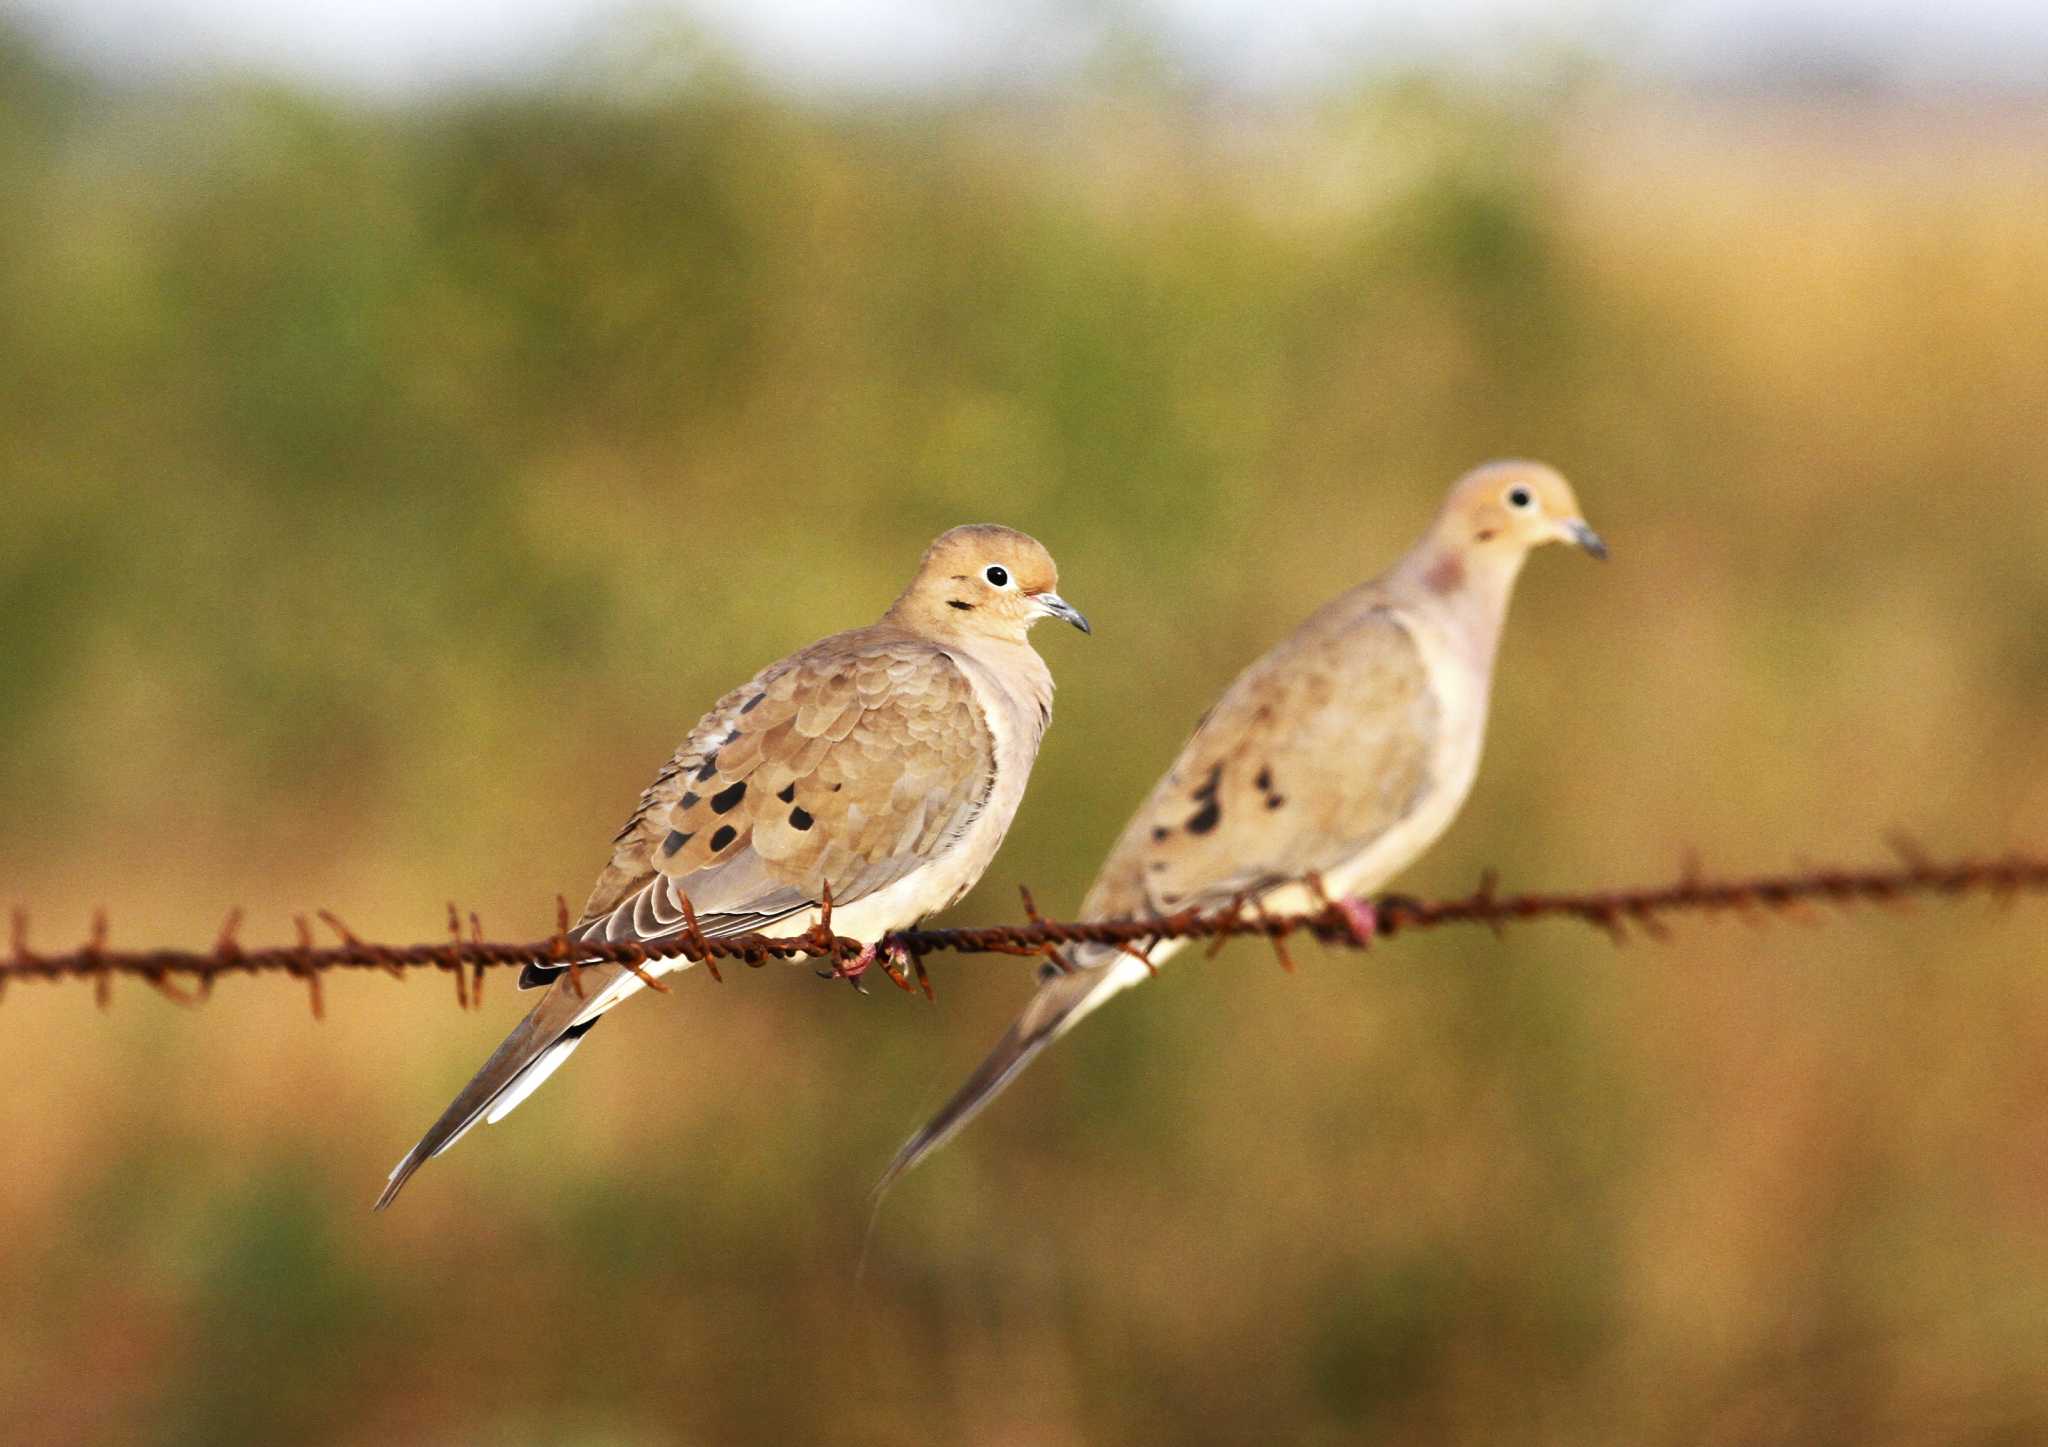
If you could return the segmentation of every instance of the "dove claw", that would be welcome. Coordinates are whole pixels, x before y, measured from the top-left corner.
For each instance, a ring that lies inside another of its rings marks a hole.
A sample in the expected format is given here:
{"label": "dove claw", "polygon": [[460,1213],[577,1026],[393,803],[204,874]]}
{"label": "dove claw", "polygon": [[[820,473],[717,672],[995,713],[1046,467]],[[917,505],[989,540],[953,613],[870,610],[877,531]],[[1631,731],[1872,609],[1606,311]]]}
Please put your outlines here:
{"label": "dove claw", "polygon": [[876,961],[895,986],[907,993],[917,993],[917,988],[911,981],[908,971],[911,962],[908,952],[901,945],[889,940],[883,940]]}
{"label": "dove claw", "polygon": [[910,956],[902,946],[891,940],[867,944],[853,959],[836,963],[831,970],[818,972],[821,978],[842,978],[848,980],[859,993],[867,994],[860,978],[871,968],[878,965],[897,987],[909,993],[915,993],[916,989],[909,976]]}
{"label": "dove claw", "polygon": [[877,946],[871,943],[864,946],[856,956],[849,960],[836,961],[832,969],[827,977],[852,979],[856,980],[876,962]]}

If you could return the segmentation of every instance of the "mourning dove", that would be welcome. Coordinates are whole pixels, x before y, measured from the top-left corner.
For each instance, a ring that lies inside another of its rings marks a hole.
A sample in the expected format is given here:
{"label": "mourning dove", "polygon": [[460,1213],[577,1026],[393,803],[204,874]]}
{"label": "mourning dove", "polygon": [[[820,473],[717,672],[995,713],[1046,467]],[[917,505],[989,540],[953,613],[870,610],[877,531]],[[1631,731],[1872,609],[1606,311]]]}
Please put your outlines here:
{"label": "mourning dove", "polygon": [[[1446,830],[1470,791],[1479,764],[1495,655],[1513,585],[1531,548],[1562,540],[1604,559],[1606,547],[1582,517],[1569,484],[1551,467],[1508,460],[1482,466],[1457,482],[1425,535],[1389,571],[1333,600],[1237,677],[1126,827],[1082,904],[1088,920],[1137,919],[1243,903],[1279,913],[1316,907],[1324,890],[1343,900],[1355,930],[1369,938],[1373,915],[1362,899],[1410,864]],[[1042,1050],[1115,994],[1150,977],[1148,963],[1112,946],[1080,945],[1065,952],[1069,973],[1047,967],[1042,986],[994,1050],[956,1094],[895,1156],[876,1195],[959,1131]],[[1166,939],[1149,953],[1154,965],[1179,946]]]}
{"label": "mourning dove", "polygon": [[[1085,617],[1059,596],[1054,560],[1034,538],[985,524],[952,529],[932,543],[908,587],[877,624],[831,636],[762,670],[712,706],[641,798],[569,939],[654,942],[683,934],[687,899],[704,935],[714,938],[767,929],[792,937],[819,921],[829,888],[833,932],[869,942],[956,902],[982,875],[1013,820],[1050,715],[1054,682],[1026,636],[1034,621],[1050,616],[1090,632]],[[521,975],[522,988],[547,986],[546,993],[390,1176],[376,1208],[388,1207],[415,1169],[459,1140],[478,1120],[499,1121],[557,1069],[603,1014],[643,987],[643,978],[618,964],[588,964],[571,980],[564,965],[535,962]],[[685,968],[689,960],[647,961],[648,976]],[[855,973],[873,957],[873,944],[848,970]]]}

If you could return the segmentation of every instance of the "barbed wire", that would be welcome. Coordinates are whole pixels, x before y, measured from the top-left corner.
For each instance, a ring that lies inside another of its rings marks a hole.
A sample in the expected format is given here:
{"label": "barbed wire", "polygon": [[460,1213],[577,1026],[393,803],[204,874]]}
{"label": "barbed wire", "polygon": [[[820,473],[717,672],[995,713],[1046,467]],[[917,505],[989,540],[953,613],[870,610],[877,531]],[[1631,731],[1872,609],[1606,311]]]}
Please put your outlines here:
{"label": "barbed wire", "polygon": [[[1109,922],[1062,922],[1042,918],[1028,889],[1020,891],[1027,923],[898,931],[886,940],[909,966],[907,974],[884,951],[875,960],[900,988],[932,994],[923,956],[940,952],[1044,957],[1064,969],[1061,945],[1115,945],[1149,965],[1148,949],[1164,940],[1210,941],[1212,954],[1233,937],[1266,938],[1283,967],[1294,968],[1285,941],[1300,934],[1332,946],[1360,949],[1403,932],[1466,924],[1502,927],[1545,919],[1570,919],[1602,929],[1620,944],[1634,931],[1663,939],[1668,916],[1688,913],[1816,917],[1811,906],[1905,906],[1918,897],[1988,896],[2005,902],[2022,893],[2048,893],[2048,858],[2016,852],[1992,859],[1932,860],[1906,841],[1893,841],[1900,863],[1886,868],[1807,867],[1792,873],[1725,879],[1706,878],[1690,859],[1674,883],[1638,889],[1501,894],[1491,871],[1469,896],[1431,901],[1389,895],[1361,908],[1330,898],[1310,879],[1321,905],[1305,912],[1272,915],[1246,899],[1222,910]],[[830,959],[833,974],[852,978],[865,943],[833,932],[829,895],[817,923],[799,935],[706,937],[686,900],[684,929],[660,941],[612,943],[574,938],[565,901],[556,899],[557,931],[545,940],[488,942],[477,915],[449,906],[447,939],[401,946],[365,941],[327,910],[315,914],[339,942],[318,946],[308,916],[295,915],[296,943],[248,949],[238,941],[244,911],[232,910],[211,949],[111,949],[106,911],[96,911],[86,943],[65,953],[39,954],[30,947],[28,913],[13,911],[10,954],[0,961],[0,996],[13,981],[90,980],[103,1007],[116,976],[137,977],[179,1003],[196,1003],[224,975],[282,973],[305,981],[316,1017],[323,1013],[322,976],[338,969],[380,969],[402,978],[409,970],[436,969],[452,974],[459,1006],[479,1007],[487,970],[539,962],[562,965],[579,989],[581,968],[603,964],[624,965],[660,991],[669,988],[643,969],[650,962],[678,959],[702,962],[715,981],[720,960],[758,968],[773,960]]]}

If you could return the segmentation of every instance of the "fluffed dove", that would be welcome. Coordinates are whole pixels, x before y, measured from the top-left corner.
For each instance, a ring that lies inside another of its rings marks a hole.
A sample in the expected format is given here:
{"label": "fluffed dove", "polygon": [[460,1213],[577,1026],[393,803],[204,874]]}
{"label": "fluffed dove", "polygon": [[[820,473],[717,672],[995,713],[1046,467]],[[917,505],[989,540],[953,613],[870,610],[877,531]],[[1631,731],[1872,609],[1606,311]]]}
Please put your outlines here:
{"label": "fluffed dove", "polygon": [[[877,624],[831,636],[766,668],[713,705],[640,799],[569,938],[612,941],[669,939],[685,931],[684,898],[709,938],[767,929],[792,937],[817,922],[829,887],[834,933],[871,942],[957,901],[982,875],[1014,818],[1050,715],[1054,682],[1026,635],[1038,618],[1059,618],[1089,632],[1086,618],[1057,594],[1055,563],[1038,541],[1006,528],[984,525],[955,528],[932,542],[908,587]],[[602,1015],[644,986],[640,977],[618,964],[585,965],[576,984],[562,965],[533,963],[520,985],[548,990],[390,1176],[376,1208],[386,1208],[425,1159],[447,1150],[481,1118],[495,1124],[553,1074]],[[679,970],[690,961],[648,961],[649,976]],[[849,972],[873,959],[872,943]]]}
{"label": "fluffed dove", "polygon": [[[1362,900],[1420,856],[1448,827],[1470,791],[1479,763],[1496,651],[1512,588],[1531,548],[1552,541],[1569,541],[1600,559],[1607,554],[1562,476],[1538,462],[1508,461],[1481,466],[1458,481],[1423,538],[1385,574],[1336,598],[1236,678],[1126,827],[1083,902],[1083,919],[1137,919],[1243,903],[1280,913],[1318,906],[1313,880],[1344,903],[1355,930],[1369,934],[1373,916]],[[960,1130],[1044,1048],[1117,993],[1149,978],[1148,964],[1114,947],[1080,945],[1065,952],[1070,973],[1046,967],[1042,986],[994,1050],[942,1109],[900,1149],[875,1190],[879,1193]],[[1179,946],[1168,939],[1150,951],[1155,964]]]}

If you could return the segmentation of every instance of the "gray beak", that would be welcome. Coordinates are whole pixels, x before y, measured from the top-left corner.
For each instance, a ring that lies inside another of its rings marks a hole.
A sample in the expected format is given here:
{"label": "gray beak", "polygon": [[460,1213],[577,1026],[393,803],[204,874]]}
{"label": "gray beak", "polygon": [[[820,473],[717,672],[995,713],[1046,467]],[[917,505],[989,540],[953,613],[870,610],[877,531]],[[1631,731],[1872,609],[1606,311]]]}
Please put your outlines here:
{"label": "gray beak", "polygon": [[1047,591],[1033,595],[1040,616],[1061,619],[1071,624],[1085,634],[1092,634],[1092,629],[1086,617],[1056,593]]}
{"label": "gray beak", "polygon": [[1570,541],[1597,560],[1606,561],[1609,556],[1608,548],[1596,531],[1582,519],[1574,519],[1566,525]]}

